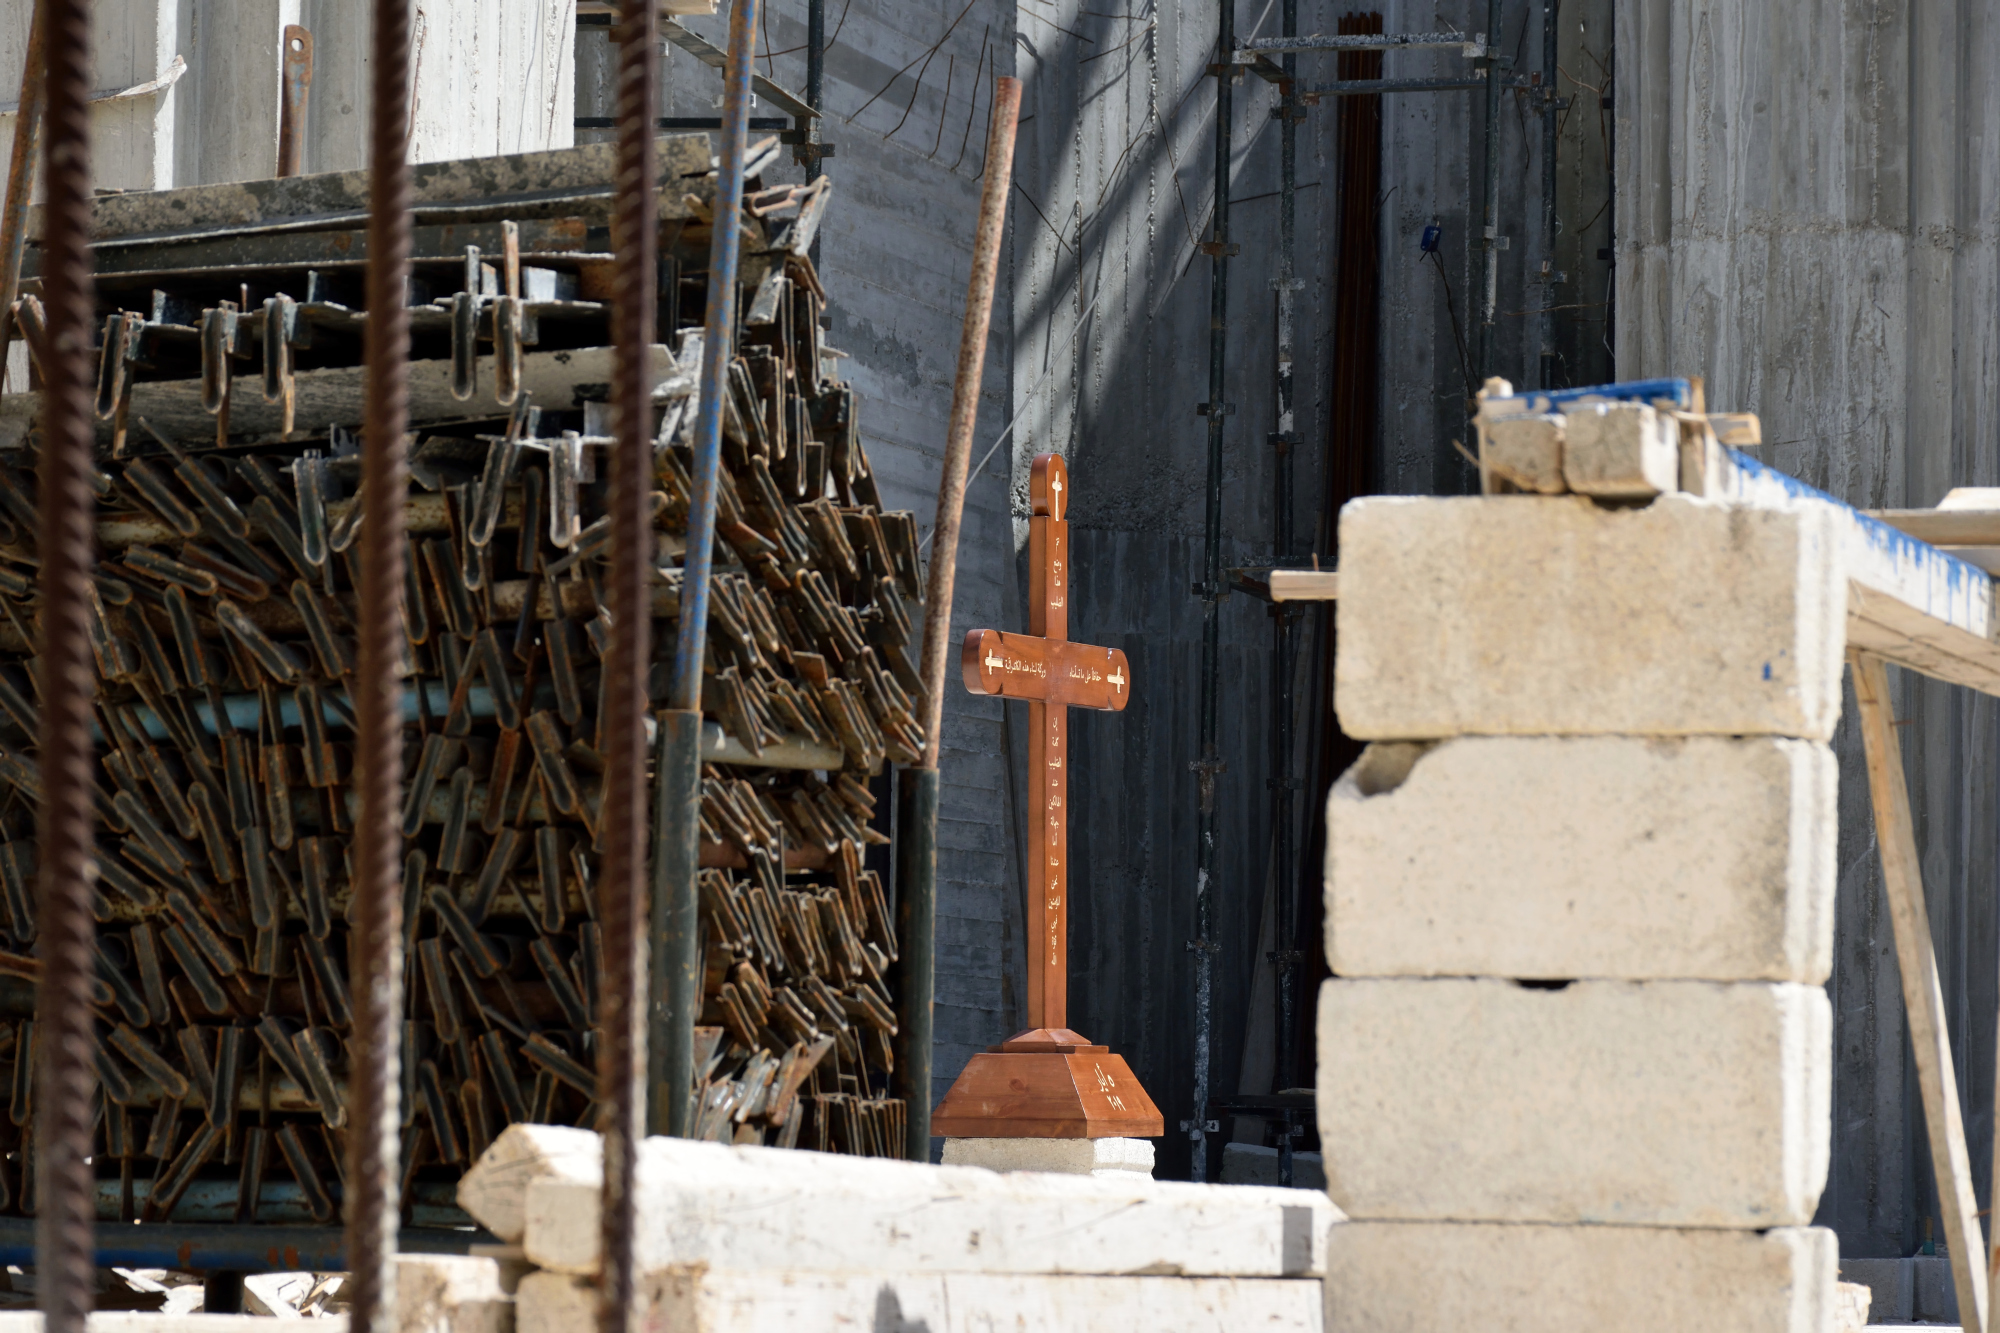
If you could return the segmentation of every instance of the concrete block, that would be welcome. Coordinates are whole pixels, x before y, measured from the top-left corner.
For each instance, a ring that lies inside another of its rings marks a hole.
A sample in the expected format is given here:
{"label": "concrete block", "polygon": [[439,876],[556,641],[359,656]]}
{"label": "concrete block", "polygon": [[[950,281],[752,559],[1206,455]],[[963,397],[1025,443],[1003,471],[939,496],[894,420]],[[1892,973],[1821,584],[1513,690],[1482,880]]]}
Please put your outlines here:
{"label": "concrete block", "polygon": [[1681,469],[1678,425],[1646,404],[1625,402],[1573,403],[1566,407],[1562,469],[1569,490],[1582,494],[1608,499],[1645,499],[1676,490]]}
{"label": "concrete block", "polygon": [[1335,784],[1327,803],[1327,949],[1333,972],[1341,976],[1491,976],[1512,978],[1751,979],[1823,984],[1830,972],[1836,879],[1837,763],[1826,744],[1777,738],[1461,737],[1428,747],[1402,742],[1377,743]]}
{"label": "concrete block", "polygon": [[1915,1318],[1915,1269],[1908,1258],[1854,1258],[1843,1257],[1838,1268],[1841,1282],[1866,1285],[1871,1291],[1870,1317],[1877,1323],[1909,1323]]}
{"label": "concrete block", "polygon": [[1834,1232],[1817,1228],[1775,1228],[1765,1232],[1601,1226],[1489,1225],[1355,1222],[1333,1229],[1326,1283],[1327,1333],[1464,1333],[1602,1333],[1827,1333],[1832,1326],[1837,1248]]}
{"label": "concrete block", "polygon": [[[1230,1277],[1311,1276],[1321,1271],[1326,1230],[1339,1214],[1324,1197],[1304,1191],[1154,1181],[1133,1171],[1093,1176],[1017,1173],[654,1138],[645,1141],[639,1162],[639,1270],[645,1272],[703,1264],[719,1269],[872,1270],[1094,1275],[1145,1272]],[[597,1182],[543,1175],[527,1187],[525,1249],[530,1262],[555,1271],[589,1275],[599,1266],[599,1186]]]}
{"label": "concrete block", "polygon": [[[1230,1142],[1224,1146],[1221,1181],[1226,1184],[1275,1186],[1279,1184],[1279,1149],[1255,1144]],[[1292,1188],[1324,1191],[1326,1186],[1322,1154],[1294,1152]]]}
{"label": "concrete block", "polygon": [[501,1261],[460,1255],[404,1255],[398,1255],[396,1287],[398,1333],[515,1333],[515,1301],[505,1288]]}
{"label": "concrete block", "polygon": [[546,1175],[595,1183],[601,1179],[602,1149],[600,1137],[591,1130],[525,1123],[509,1125],[462,1177],[455,1194],[460,1207],[504,1243],[519,1244],[525,1232],[523,1209],[528,1182]]}
{"label": "concrete block", "polygon": [[1867,1285],[1842,1281],[1836,1284],[1834,1326],[1837,1333],[1861,1333],[1869,1322],[1873,1291]]}
{"label": "concrete block", "polygon": [[1564,418],[1556,414],[1514,416],[1480,420],[1481,462],[1486,474],[1520,491],[1550,495],[1563,493],[1567,488],[1563,472]]}
{"label": "concrete block", "polygon": [[1774,735],[1830,740],[1840,704],[1847,601],[1833,505],[1808,498],[1751,507],[1667,494],[1642,508],[1606,508],[1580,497],[1368,497],[1345,505],[1340,520],[1341,574],[1335,701],[1344,731],[1365,740],[1431,740],[1466,734]]}
{"label": "concrete block", "polygon": [[1492,1221],[1752,1228],[1804,1225],[1812,1219],[1826,1177],[1830,1131],[1831,1011],[1820,987],[1764,983],[1580,981],[1552,990],[1499,980],[1333,980],[1324,984],[1320,997],[1318,1114],[1331,1198],[1350,1216],[1372,1219]]}
{"label": "concrete block", "polygon": [[[1042,1333],[1103,1333],[1107,1329],[1143,1329],[1160,1333],[1320,1333],[1325,1325],[1320,1281],[1149,1276],[1101,1277],[920,1273],[885,1269],[839,1273],[785,1271],[697,1270],[655,1274],[641,1280],[641,1320],[652,1333],[846,1333],[880,1329],[896,1333],[988,1333],[996,1329],[1032,1329]],[[586,1279],[539,1272],[524,1279],[520,1294],[519,1333],[595,1333],[596,1292]]]}
{"label": "concrete block", "polygon": [[1090,1175],[1138,1173],[1150,1178],[1155,1164],[1155,1150],[1150,1140],[1116,1137],[1093,1139],[985,1138],[946,1138],[942,1162],[949,1166],[973,1166],[1001,1172],[1018,1171]]}
{"label": "concrete block", "polygon": [[1917,1323],[1955,1324],[1959,1322],[1958,1300],[1949,1257],[1944,1255],[1920,1255],[1906,1259],[1912,1273],[1913,1317]]}

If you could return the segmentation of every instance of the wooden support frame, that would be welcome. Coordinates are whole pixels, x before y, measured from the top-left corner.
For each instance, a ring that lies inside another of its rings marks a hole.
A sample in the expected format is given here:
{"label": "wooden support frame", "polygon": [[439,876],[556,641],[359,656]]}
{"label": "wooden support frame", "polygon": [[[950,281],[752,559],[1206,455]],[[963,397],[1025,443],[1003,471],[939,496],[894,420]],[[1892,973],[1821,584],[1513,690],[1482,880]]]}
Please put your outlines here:
{"label": "wooden support frame", "polygon": [[1885,662],[1872,654],[1856,652],[1850,657],[1863,734],[1871,798],[1927,1132],[1962,1325],[1970,1333],[1999,1333],[1988,1325],[1989,1270],[1974,1257],[1987,1255],[1977,1208],[1904,771],[1889,698]]}

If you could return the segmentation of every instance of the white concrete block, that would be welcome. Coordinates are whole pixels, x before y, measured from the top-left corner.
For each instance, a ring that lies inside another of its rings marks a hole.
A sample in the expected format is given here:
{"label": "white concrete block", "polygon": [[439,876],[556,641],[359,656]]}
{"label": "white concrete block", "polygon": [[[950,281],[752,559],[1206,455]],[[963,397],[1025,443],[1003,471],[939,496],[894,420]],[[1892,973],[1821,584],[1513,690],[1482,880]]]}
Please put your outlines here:
{"label": "white concrete block", "polygon": [[1850,1283],[1866,1286],[1871,1291],[1870,1316],[1880,1323],[1910,1323],[1914,1317],[1915,1268],[1911,1259],[1899,1257],[1883,1258],[1841,1258],[1838,1276],[1843,1284]]}
{"label": "white concrete block", "polygon": [[1334,980],[1325,983],[1320,999],[1318,1114],[1330,1196],[1350,1216],[1369,1219],[1537,1222],[1740,1228],[1803,1225],[1811,1220],[1826,1179],[1830,1135],[1831,1012],[1820,987],[1765,983],[1579,981],[1555,991],[1498,980]]}
{"label": "white concrete block", "polygon": [[403,1255],[397,1257],[396,1315],[399,1333],[515,1333],[515,1300],[504,1287],[502,1262],[494,1259],[457,1255]]}
{"label": "white concrete block", "polygon": [[1846,598],[1832,504],[1806,498],[1754,508],[1667,494],[1642,508],[1606,508],[1580,497],[1364,498],[1343,507],[1340,526],[1341,572],[1335,702],[1343,728],[1356,738],[1429,740],[1464,734],[1776,735],[1829,740],[1840,709]]}
{"label": "white concrete block", "polygon": [[[1034,1330],[1038,1333],[1103,1333],[1110,1329],[1141,1329],[1154,1333],[1322,1333],[1323,1294],[1319,1280],[1195,1278],[1164,1276],[1100,1277],[915,1273],[888,1269],[842,1273],[720,1270],[663,1272],[642,1280],[643,1327],[666,1333],[853,1333],[859,1330],[888,1330],[897,1333],[988,1333],[1000,1329]],[[523,1280],[518,1333],[595,1333],[596,1292],[585,1279],[539,1272]]]}
{"label": "white concrete block", "polygon": [[[1326,1228],[1339,1216],[1325,1197],[1303,1191],[1154,1181],[1131,1171],[1092,1176],[1017,1173],[656,1138],[645,1141],[640,1158],[639,1268],[642,1273],[703,1263],[718,1269],[872,1270],[1099,1275],[1143,1272],[1232,1277],[1308,1276],[1321,1272]],[[527,1188],[524,1246],[529,1260],[545,1269],[587,1275],[599,1266],[599,1183],[543,1175]]]}
{"label": "white concrete block", "polygon": [[1114,1173],[1139,1173],[1150,1178],[1155,1164],[1155,1151],[1151,1140],[1116,1137],[1093,1139],[988,1138],[946,1138],[942,1162],[949,1166],[973,1166],[1001,1172],[1020,1171],[1091,1175]]}
{"label": "white concrete block", "polygon": [[1333,972],[1341,976],[1493,976],[1509,978],[1753,979],[1823,984],[1830,973],[1836,877],[1838,765],[1826,744],[1777,738],[1462,737],[1428,747],[1402,742],[1377,743],[1335,784],[1327,803],[1327,950]]}
{"label": "white concrete block", "polygon": [[1326,1285],[1327,1333],[1604,1333],[1831,1333],[1838,1245],[1833,1232],[1816,1228],[1777,1228],[1763,1232],[1606,1226],[1509,1226],[1438,1223],[1352,1223],[1334,1229]]}
{"label": "white concrete block", "polygon": [[460,1180],[456,1194],[459,1206],[504,1243],[519,1244],[526,1230],[523,1210],[528,1182],[546,1175],[595,1183],[602,1177],[602,1149],[600,1137],[593,1131],[568,1127],[532,1124],[509,1125]]}
{"label": "white concrete block", "polygon": [[1566,406],[1562,468],[1569,490],[1582,494],[1611,499],[1645,499],[1677,489],[1680,471],[1679,427],[1649,405],[1629,402],[1572,403]]}
{"label": "white concrete block", "polygon": [[1869,1321],[1872,1304],[1872,1290],[1867,1285],[1842,1281],[1836,1285],[1834,1322],[1836,1333],[1862,1333]]}
{"label": "white concrete block", "polygon": [[1556,414],[1523,415],[1480,420],[1481,462],[1487,474],[1521,491],[1551,495],[1566,491],[1563,464],[1564,442],[1564,417]]}

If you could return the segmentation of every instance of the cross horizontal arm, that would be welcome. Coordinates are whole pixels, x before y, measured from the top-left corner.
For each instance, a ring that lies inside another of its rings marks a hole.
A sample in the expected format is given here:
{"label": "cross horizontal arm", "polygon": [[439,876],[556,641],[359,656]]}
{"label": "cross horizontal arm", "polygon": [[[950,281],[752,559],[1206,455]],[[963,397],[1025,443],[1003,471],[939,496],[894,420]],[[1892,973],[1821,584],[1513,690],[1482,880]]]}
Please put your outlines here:
{"label": "cross horizontal arm", "polygon": [[991,630],[972,630],[963,642],[961,661],[964,683],[970,693],[1099,710],[1122,711],[1130,698],[1131,678],[1125,655],[1119,650]]}

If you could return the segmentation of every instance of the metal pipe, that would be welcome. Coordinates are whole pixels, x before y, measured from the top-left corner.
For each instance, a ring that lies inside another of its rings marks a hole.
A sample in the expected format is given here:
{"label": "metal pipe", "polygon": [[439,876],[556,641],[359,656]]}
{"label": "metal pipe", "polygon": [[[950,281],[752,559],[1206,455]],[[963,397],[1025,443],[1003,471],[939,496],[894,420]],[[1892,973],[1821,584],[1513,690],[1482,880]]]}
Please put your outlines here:
{"label": "metal pipe", "polygon": [[[1273,1092],[1296,1086],[1294,1033],[1297,979],[1296,903],[1292,881],[1293,804],[1292,800],[1294,609],[1282,603],[1270,606],[1273,629],[1273,747],[1270,777],[1274,892],[1276,896],[1275,947],[1268,961],[1277,967]],[[1270,438],[1275,450],[1272,566],[1281,566],[1292,560],[1295,448],[1300,443],[1294,417],[1294,295],[1302,284],[1296,279],[1296,130],[1302,116],[1296,94],[1296,56],[1288,53],[1281,58],[1286,77],[1280,84],[1280,169],[1276,349],[1277,428]],[[1293,1184],[1288,1120],[1279,1145],[1279,1185]],[[1282,0],[1281,23],[1287,38],[1297,30],[1297,0]]]}
{"label": "metal pipe", "polygon": [[43,966],[36,993],[34,1136],[38,1294],[47,1333],[84,1333],[94,1285],[95,1184],[91,1162],[97,1038],[91,1009],[96,950],[92,900],[93,819],[91,722],[95,677],[88,636],[95,501],[91,487],[94,289],[89,245],[91,218],[91,129],[88,109],[92,6],[88,0],[48,0],[45,7],[43,283],[47,344],[38,498],[41,711],[38,755],[44,789],[38,811],[37,954]]}
{"label": "metal pipe", "polygon": [[[825,52],[825,0],[808,0],[807,74],[805,100],[816,112],[823,109]],[[807,183],[816,182],[824,173],[820,117],[815,117],[799,125],[806,139],[804,153]],[[820,259],[820,237],[816,232],[810,250],[810,259],[816,268]]]}
{"label": "metal pipe", "polygon": [[399,671],[403,651],[406,535],[409,321],[408,291],[412,237],[412,184],[408,161],[411,0],[375,0],[371,44],[369,222],[364,358],[367,392],[364,417],[361,550],[355,683],[356,777],[361,806],[353,843],[354,927],[350,958],[353,1031],[345,1189],[346,1246],[354,1286],[349,1324],[356,1333],[383,1333],[396,1327],[396,1242],[400,1216],[403,981],[402,861],[402,704]]}
{"label": "metal pipe", "polygon": [[903,1151],[907,1161],[930,1161],[932,1086],[933,995],[935,948],[935,907],[936,835],[940,774],[935,767],[904,768],[897,779],[896,904],[899,959],[897,964],[898,1026],[896,1037],[896,1087],[906,1104],[906,1140]]}
{"label": "metal pipe", "polygon": [[[611,534],[607,589],[611,626],[602,679],[604,728],[597,742],[605,757],[597,911],[604,944],[597,1049],[598,1120],[603,1140],[602,1269],[597,1292],[602,1333],[623,1333],[638,1326],[636,1248],[639,1146],[646,1129],[647,1034],[640,987],[647,973],[646,784],[645,718],[651,631],[652,535],[648,503],[653,473],[652,345],[656,338],[658,199],[654,129],[659,61],[656,0],[623,0],[618,44],[617,185],[611,226],[617,287],[612,310],[612,429],[607,507]],[[717,203],[716,229],[736,232],[736,210]]]}
{"label": "metal pipe", "polygon": [[313,39],[309,29],[292,23],[284,29],[282,47],[282,96],[278,148],[277,176],[282,177],[296,176],[303,171],[307,107],[313,75]]}
{"label": "metal pipe", "polygon": [[[656,793],[652,903],[655,922],[652,1017],[649,1042],[650,1120],[655,1131],[684,1136],[691,1130],[689,1101],[693,1075],[693,1029],[700,1005],[698,907],[702,741],[702,679],[718,484],[721,418],[735,330],[740,227],[724,224],[712,228],[700,414],[693,443],[693,497],[689,520],[670,707],[659,715],[661,733]],[[714,216],[726,222],[741,212],[752,60],[754,56],[756,0],[737,0],[732,16],[725,85],[720,162]]]}
{"label": "metal pipe", "polygon": [[[1217,713],[1220,601],[1224,592],[1221,541],[1224,424],[1230,408],[1225,401],[1228,303],[1229,205],[1234,78],[1241,76],[1234,67],[1223,66],[1216,75],[1217,107],[1215,138],[1213,236],[1206,248],[1212,260],[1208,401],[1206,405],[1208,446],[1203,573],[1198,589],[1204,605],[1198,709],[1198,757],[1192,766],[1198,775],[1199,802],[1195,891],[1196,931],[1189,948],[1195,955],[1193,1115],[1180,1124],[1192,1143],[1190,1179],[1198,1182],[1208,1180],[1208,1105],[1211,1057],[1216,839],[1215,781],[1223,767],[1217,750]],[[1234,45],[1234,0],[1219,0],[1218,58],[1225,57]]]}
{"label": "metal pipe", "polygon": [[1474,365],[1476,387],[1493,373],[1495,315],[1497,306],[1498,260],[1498,194],[1501,73],[1499,52],[1501,35],[1503,0],[1488,0],[1488,21],[1485,78],[1486,83],[1482,193],[1482,230],[1480,240],[1482,262],[1476,359]]}
{"label": "metal pipe", "polygon": [[960,530],[1009,193],[1021,91],[1019,80],[1002,76],[994,82],[980,206],[974,235],[952,402],[942,466],[927,582],[921,663],[924,752],[917,773],[904,775],[898,826],[899,1006],[899,1081],[906,1095],[907,1152],[911,1160],[929,1161],[932,1004],[934,997],[935,846],[943,701],[951,658],[951,616]]}
{"label": "metal pipe", "polygon": [[1364,51],[1455,46],[1478,47],[1476,39],[1463,33],[1441,32],[1424,34],[1296,35],[1291,33],[1275,38],[1250,38],[1237,41],[1232,49],[1238,52],[1273,54],[1283,52],[1337,51]]}
{"label": "metal pipe", "polygon": [[46,107],[44,76],[46,71],[45,42],[48,0],[36,0],[30,26],[3,210],[0,214],[0,381],[5,375],[6,323],[11,319],[10,308],[18,295],[36,156]]}

